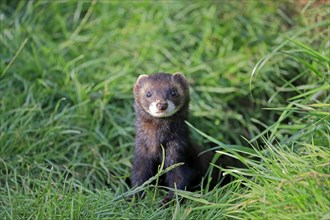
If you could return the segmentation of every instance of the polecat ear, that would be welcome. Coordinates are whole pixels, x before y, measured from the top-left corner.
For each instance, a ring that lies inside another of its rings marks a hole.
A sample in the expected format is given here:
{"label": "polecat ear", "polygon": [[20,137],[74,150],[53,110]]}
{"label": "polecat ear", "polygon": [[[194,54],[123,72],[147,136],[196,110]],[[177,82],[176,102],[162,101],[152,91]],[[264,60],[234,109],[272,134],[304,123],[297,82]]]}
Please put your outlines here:
{"label": "polecat ear", "polygon": [[179,82],[183,87],[183,88],[188,89],[189,89],[189,86],[187,81],[184,75],[180,72],[177,72],[172,75],[173,79]]}
{"label": "polecat ear", "polygon": [[139,88],[139,84],[145,79],[149,77],[148,75],[142,74],[144,75],[140,75],[137,80],[134,86],[134,92],[138,92],[137,91]]}
{"label": "polecat ear", "polygon": [[149,77],[148,75],[144,74],[142,75],[140,75],[137,80],[137,83],[141,80],[146,78]]}
{"label": "polecat ear", "polygon": [[173,74],[173,77],[181,77],[185,79],[185,75],[184,77],[183,73],[179,72],[177,72]]}

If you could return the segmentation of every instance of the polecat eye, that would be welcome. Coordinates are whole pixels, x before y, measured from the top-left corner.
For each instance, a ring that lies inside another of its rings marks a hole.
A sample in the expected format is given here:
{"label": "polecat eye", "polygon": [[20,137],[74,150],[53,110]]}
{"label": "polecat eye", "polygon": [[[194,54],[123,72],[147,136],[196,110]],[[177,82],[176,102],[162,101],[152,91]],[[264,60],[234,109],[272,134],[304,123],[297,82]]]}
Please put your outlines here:
{"label": "polecat eye", "polygon": [[171,91],[170,94],[172,94],[170,95],[174,97],[177,96],[177,92],[175,91]]}
{"label": "polecat eye", "polygon": [[146,98],[147,96],[148,98],[152,96],[152,93],[148,91],[146,94]]}

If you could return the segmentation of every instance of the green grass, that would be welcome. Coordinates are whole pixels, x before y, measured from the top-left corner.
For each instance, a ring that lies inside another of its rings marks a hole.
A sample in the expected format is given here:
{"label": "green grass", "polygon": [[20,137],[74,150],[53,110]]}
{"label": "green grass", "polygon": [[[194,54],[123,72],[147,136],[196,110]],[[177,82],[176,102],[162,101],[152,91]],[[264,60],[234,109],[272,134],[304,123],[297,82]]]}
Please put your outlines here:
{"label": "green grass", "polygon": [[[91,2],[77,1],[64,2],[32,1],[0,1],[0,40],[0,219],[324,219],[330,219],[330,154],[329,35],[329,6],[312,1],[304,6],[296,1],[213,1],[179,2],[95,1]],[[189,122],[194,140],[206,148],[211,141],[218,145],[217,152],[237,158],[247,165],[246,169],[224,169],[225,174],[237,177],[235,181],[221,188],[193,192],[177,191],[173,205],[160,207],[165,190],[151,185],[142,186],[147,192],[146,198],[129,202],[124,198],[140,189],[130,189],[125,181],[130,176],[134,139],[133,85],[138,76],[160,71],[169,72],[184,72],[191,86],[191,101]]]}

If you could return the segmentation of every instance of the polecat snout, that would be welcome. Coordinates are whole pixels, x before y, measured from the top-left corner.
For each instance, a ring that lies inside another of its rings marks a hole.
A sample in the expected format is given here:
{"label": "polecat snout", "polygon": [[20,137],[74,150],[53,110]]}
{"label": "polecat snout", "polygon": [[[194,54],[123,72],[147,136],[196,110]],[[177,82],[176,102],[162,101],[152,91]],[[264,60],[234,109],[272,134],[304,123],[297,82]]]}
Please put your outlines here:
{"label": "polecat snout", "polygon": [[[173,188],[175,184],[178,190],[190,189],[199,184],[202,178],[206,172],[213,154],[211,153],[198,156],[199,152],[190,141],[188,128],[184,121],[188,118],[189,94],[189,86],[183,74],[179,73],[172,74],[164,73],[158,73],[151,75],[142,75],[138,78],[134,88],[134,92],[135,102],[134,106],[136,114],[136,134],[133,167],[131,181],[133,186],[140,185],[157,173],[158,167],[164,159],[165,168],[178,163],[184,164],[164,174],[161,181],[164,185]],[[166,203],[172,199],[174,193],[170,192],[164,199],[162,203]],[[165,158],[162,158],[162,146],[165,151]]]}

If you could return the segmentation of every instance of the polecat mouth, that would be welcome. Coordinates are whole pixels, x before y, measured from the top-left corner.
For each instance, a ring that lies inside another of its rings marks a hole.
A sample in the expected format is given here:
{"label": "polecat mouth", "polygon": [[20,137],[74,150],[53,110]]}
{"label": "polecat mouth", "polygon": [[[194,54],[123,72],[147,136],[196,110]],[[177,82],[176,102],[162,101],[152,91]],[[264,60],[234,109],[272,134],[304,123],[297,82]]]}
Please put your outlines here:
{"label": "polecat mouth", "polygon": [[148,109],[146,109],[149,114],[155,117],[168,117],[176,113],[179,108],[171,101],[159,102],[161,101],[156,101],[151,103]]}

